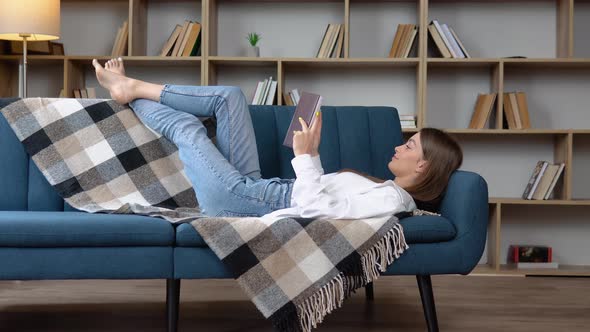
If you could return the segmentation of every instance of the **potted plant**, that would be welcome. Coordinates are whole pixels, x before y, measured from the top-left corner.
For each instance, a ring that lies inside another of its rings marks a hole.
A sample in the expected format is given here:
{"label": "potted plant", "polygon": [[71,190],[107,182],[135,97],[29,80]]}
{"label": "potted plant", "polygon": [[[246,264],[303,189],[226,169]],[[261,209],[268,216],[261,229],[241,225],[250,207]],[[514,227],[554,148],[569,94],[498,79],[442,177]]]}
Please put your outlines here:
{"label": "potted plant", "polygon": [[251,57],[259,57],[260,55],[260,51],[258,46],[257,45],[261,38],[260,34],[259,34],[255,32],[252,32],[247,35],[247,39],[250,45],[247,50],[247,55]]}

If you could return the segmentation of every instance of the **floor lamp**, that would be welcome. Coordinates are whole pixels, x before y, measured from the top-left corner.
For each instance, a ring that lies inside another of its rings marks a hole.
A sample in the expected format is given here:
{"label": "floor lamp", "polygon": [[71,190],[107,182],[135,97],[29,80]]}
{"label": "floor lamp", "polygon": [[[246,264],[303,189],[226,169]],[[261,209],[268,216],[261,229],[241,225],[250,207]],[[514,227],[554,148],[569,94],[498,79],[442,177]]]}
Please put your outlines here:
{"label": "floor lamp", "polygon": [[22,92],[20,97],[27,98],[27,79],[26,75],[27,65],[27,41],[43,41],[59,39],[60,31],[60,0],[0,0],[0,39],[6,40],[19,41],[23,41],[23,72],[22,79],[19,83]]}

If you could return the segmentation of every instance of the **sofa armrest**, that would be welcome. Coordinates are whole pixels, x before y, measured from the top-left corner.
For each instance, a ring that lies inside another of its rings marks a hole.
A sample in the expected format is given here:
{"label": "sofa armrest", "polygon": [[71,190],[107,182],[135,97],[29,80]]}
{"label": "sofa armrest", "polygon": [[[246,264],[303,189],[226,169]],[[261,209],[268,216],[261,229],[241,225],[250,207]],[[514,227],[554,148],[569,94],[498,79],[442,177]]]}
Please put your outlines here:
{"label": "sofa armrest", "polygon": [[459,241],[463,252],[464,264],[474,267],[478,262],[483,252],[486,241],[487,228],[489,219],[488,189],[486,181],[479,174],[466,171],[455,171],[451,177],[444,198],[442,202],[440,211],[442,215],[452,222],[456,229],[456,238],[452,241]]}

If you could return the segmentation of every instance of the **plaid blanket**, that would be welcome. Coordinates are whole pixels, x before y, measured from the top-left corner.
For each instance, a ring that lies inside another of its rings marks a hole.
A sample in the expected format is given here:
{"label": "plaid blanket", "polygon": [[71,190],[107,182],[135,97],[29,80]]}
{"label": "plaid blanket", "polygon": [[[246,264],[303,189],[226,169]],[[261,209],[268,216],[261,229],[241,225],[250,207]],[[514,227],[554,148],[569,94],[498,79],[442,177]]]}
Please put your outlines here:
{"label": "plaid blanket", "polygon": [[76,99],[29,98],[25,99],[3,99],[2,113],[29,155],[48,181],[65,201],[76,209],[89,212],[120,213],[133,213],[164,218],[172,222],[189,222],[201,216],[194,191],[190,182],[186,176],[175,145],[143,124],[130,108],[118,104],[111,100],[89,99]]}
{"label": "plaid blanket", "polygon": [[373,218],[361,220],[331,220],[296,218],[287,218],[268,223],[255,218],[206,218],[191,223],[203,237],[209,246],[231,271],[242,288],[264,316],[270,318],[278,331],[309,331],[318,325],[328,313],[341,306],[343,302],[351,293],[376,279],[382,271],[407,249],[402,227],[397,218],[393,216],[384,218]]}
{"label": "plaid blanket", "polygon": [[49,182],[67,202],[77,209],[90,212],[117,213],[133,213],[165,218],[172,222],[190,222],[233,275],[258,309],[279,331],[309,331],[320,323],[327,314],[339,307],[351,293],[371,282],[408,248],[404,237],[403,230],[396,217],[359,220],[335,220],[287,218],[271,222],[257,218],[205,218],[200,214],[194,192],[183,171],[176,147],[165,138],[145,126],[128,107],[120,105],[111,100],[30,98],[24,99],[0,100],[1,111],[30,156]]}

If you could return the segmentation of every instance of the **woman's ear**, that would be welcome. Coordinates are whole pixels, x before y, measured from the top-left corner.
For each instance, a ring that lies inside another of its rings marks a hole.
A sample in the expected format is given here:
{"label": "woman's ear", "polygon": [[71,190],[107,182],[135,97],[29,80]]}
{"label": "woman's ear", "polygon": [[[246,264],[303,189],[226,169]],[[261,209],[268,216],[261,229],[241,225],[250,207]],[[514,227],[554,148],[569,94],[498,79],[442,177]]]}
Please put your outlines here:
{"label": "woman's ear", "polygon": [[415,171],[417,173],[424,173],[427,169],[428,165],[428,161],[422,159],[418,161]]}

